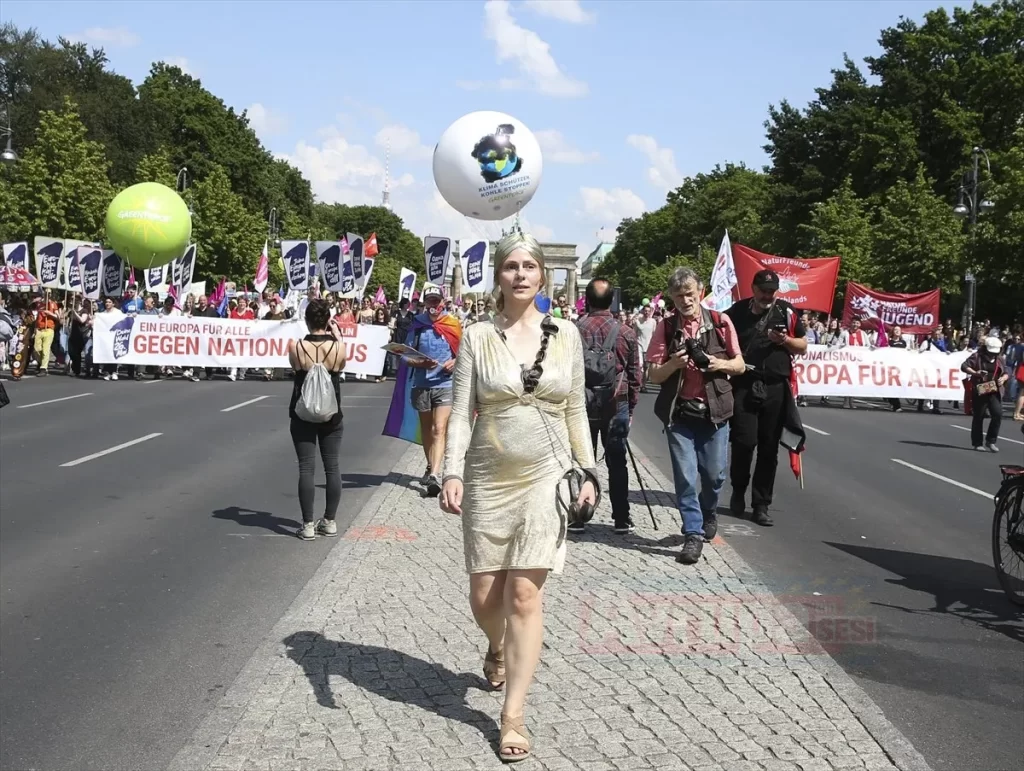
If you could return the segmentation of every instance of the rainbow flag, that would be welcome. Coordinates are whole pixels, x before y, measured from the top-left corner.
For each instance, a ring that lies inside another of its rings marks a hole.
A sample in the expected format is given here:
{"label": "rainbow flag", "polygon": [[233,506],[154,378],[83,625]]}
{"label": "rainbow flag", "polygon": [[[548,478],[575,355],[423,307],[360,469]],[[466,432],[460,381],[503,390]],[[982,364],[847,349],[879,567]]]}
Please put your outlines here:
{"label": "rainbow flag", "polygon": [[[412,409],[411,400],[412,382],[411,369],[402,358],[396,373],[396,381],[382,434],[422,445],[422,436],[418,414]],[[432,328],[448,342],[453,352],[453,357],[457,356],[461,340],[462,328],[457,318],[450,314],[444,314],[432,323],[426,313],[414,318],[411,334],[413,341],[417,333],[425,329]]]}

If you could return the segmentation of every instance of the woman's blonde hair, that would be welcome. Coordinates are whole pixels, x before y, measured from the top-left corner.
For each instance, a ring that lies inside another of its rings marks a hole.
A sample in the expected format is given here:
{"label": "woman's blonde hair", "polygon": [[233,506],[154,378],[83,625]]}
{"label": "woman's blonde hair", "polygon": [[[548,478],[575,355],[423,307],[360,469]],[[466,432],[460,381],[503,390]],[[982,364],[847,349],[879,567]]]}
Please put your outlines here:
{"label": "woman's blonde hair", "polygon": [[542,281],[539,293],[545,290],[547,277],[545,265],[545,258],[540,243],[531,235],[517,231],[504,236],[497,245],[493,260],[493,293],[496,309],[501,312],[504,306],[504,299],[500,289],[499,276],[504,262],[514,251],[521,249],[527,252],[532,259],[536,261],[542,273]]}

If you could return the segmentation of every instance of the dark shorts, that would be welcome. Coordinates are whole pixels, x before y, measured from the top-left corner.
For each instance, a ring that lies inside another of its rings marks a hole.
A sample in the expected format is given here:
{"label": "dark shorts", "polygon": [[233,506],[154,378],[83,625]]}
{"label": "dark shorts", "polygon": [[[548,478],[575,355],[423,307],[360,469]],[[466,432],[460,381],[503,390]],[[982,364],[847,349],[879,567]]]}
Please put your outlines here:
{"label": "dark shorts", "polygon": [[411,395],[412,405],[417,412],[430,412],[435,408],[452,405],[453,397],[453,391],[452,387],[442,387],[440,388],[414,388]]}

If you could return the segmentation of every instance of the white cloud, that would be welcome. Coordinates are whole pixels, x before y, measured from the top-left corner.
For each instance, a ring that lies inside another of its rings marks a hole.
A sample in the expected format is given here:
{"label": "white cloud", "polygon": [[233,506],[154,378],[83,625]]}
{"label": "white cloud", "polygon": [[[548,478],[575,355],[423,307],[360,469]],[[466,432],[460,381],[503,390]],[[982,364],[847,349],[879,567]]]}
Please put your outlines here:
{"label": "white cloud", "polygon": [[[384,177],[384,165],[381,159],[372,154],[365,146],[351,143],[335,129],[319,146],[300,141],[293,152],[282,156],[300,170],[310,182],[314,193],[319,200],[330,203],[335,202],[352,205],[371,205],[380,203]],[[397,179],[392,184],[397,186]]]}
{"label": "white cloud", "polygon": [[405,157],[411,160],[424,160],[432,157],[433,150],[421,142],[418,132],[402,124],[393,124],[385,126],[379,130],[375,136],[375,143],[378,148],[386,148],[390,142],[391,153],[397,157]]}
{"label": "white cloud", "polygon": [[489,0],[485,5],[485,36],[495,42],[497,62],[502,63],[510,60],[515,64],[519,77],[515,79],[502,79],[497,86],[506,90],[530,89],[549,96],[566,97],[578,97],[588,93],[588,84],[572,78],[563,72],[551,54],[550,47],[537,33],[519,25],[511,15],[509,2],[505,0]]}
{"label": "white cloud", "polygon": [[124,27],[107,28],[101,27],[90,27],[80,33],[69,35],[68,39],[74,42],[82,42],[100,46],[131,47],[138,45],[141,41],[139,35]]}
{"label": "white cloud", "polygon": [[258,102],[249,106],[246,111],[249,122],[251,127],[261,139],[267,137],[276,135],[284,132],[289,128],[290,120],[287,115],[275,111]]}
{"label": "white cloud", "polygon": [[611,189],[587,187],[580,187],[580,194],[583,202],[584,214],[604,227],[616,228],[621,220],[628,217],[639,217],[647,208],[643,200],[630,189],[618,188]]}
{"label": "white cloud", "polygon": [[632,134],[627,137],[627,143],[634,148],[644,153],[651,164],[647,171],[648,180],[655,186],[666,192],[676,188],[682,183],[683,178],[676,166],[674,155],[672,149],[660,147],[652,136]]}
{"label": "white cloud", "polygon": [[196,76],[196,71],[193,66],[187,58],[178,56],[180,57],[165,57],[162,61],[167,64],[178,67],[185,75]]}
{"label": "white cloud", "polygon": [[583,9],[580,5],[578,0],[524,0],[523,6],[528,9],[540,15],[556,19],[565,22],[575,24],[590,24],[596,20],[596,15]]}
{"label": "white cloud", "polygon": [[582,164],[595,160],[600,157],[598,151],[586,152],[571,145],[563,136],[560,131],[553,129],[537,131],[535,135],[543,152],[544,160],[552,163],[571,164]]}

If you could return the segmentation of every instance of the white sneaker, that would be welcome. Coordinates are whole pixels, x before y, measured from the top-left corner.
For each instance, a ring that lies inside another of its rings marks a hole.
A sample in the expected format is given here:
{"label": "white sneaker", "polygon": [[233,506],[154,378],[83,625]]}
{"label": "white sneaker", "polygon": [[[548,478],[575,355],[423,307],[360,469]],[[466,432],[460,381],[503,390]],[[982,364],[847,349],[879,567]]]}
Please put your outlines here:
{"label": "white sneaker", "polygon": [[103,376],[103,380],[109,382],[111,379],[111,375],[109,374],[104,374]]}
{"label": "white sneaker", "polygon": [[118,375],[116,372],[111,375],[111,379],[115,381],[119,380],[118,379]]}
{"label": "white sneaker", "polygon": [[310,541],[315,539],[317,534],[317,522],[304,522],[297,534],[300,539]]}
{"label": "white sneaker", "polygon": [[318,522],[316,531],[318,535],[326,537],[335,537],[338,533],[337,523],[333,520],[322,519]]}
{"label": "white sneaker", "polygon": [[998,453],[999,449],[997,445],[993,442],[994,443],[987,443],[986,446],[988,452],[994,453]]}

